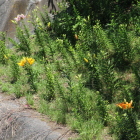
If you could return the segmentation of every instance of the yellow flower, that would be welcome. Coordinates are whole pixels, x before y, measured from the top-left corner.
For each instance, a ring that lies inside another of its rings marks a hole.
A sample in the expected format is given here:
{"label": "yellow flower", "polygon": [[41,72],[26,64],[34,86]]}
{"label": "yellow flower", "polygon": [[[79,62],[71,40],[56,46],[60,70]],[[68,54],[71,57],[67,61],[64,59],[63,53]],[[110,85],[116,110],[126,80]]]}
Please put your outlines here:
{"label": "yellow flower", "polygon": [[84,61],[88,63],[88,59],[84,58]]}
{"label": "yellow flower", "polygon": [[8,56],[6,55],[3,56],[5,57],[3,58],[8,59]]}
{"label": "yellow flower", "polygon": [[33,58],[23,57],[23,59],[18,63],[16,63],[20,66],[25,66],[27,64],[32,65],[33,64],[35,60]]}
{"label": "yellow flower", "polygon": [[123,109],[127,109],[134,108],[132,106],[132,102],[133,102],[131,99],[130,103],[126,102],[121,102],[123,103],[116,104],[117,106]]}
{"label": "yellow flower", "polygon": [[20,63],[17,64],[20,66],[24,66],[26,63],[26,58],[24,56],[23,58],[20,62]]}
{"label": "yellow flower", "polygon": [[31,65],[33,64],[35,60],[32,58],[27,58],[28,63]]}
{"label": "yellow flower", "polygon": [[47,27],[50,28],[51,24],[52,23],[48,22]]}
{"label": "yellow flower", "polygon": [[82,75],[83,74],[79,74],[75,76],[76,79],[80,79]]}

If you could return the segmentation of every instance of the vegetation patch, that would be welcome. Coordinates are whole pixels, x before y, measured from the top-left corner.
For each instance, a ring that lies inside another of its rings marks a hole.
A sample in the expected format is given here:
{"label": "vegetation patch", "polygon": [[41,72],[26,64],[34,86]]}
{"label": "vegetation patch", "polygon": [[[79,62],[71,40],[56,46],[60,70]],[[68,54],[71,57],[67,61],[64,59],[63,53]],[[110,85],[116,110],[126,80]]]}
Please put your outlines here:
{"label": "vegetation patch", "polygon": [[[123,140],[136,140],[140,139],[140,92],[140,67],[139,63],[140,41],[140,17],[139,19],[140,4],[137,0],[133,0],[129,3],[125,3],[125,1],[113,0],[93,2],[86,0],[77,1],[69,0],[66,2],[60,3],[60,11],[52,14],[54,14],[54,20],[50,19],[45,9],[43,13],[40,13],[36,8],[31,15],[32,19],[28,21],[34,28],[33,34],[28,27],[24,23],[26,17],[15,20],[11,21],[16,25],[17,30],[16,35],[18,42],[11,38],[6,38],[3,32],[1,33],[0,50],[0,76],[2,80],[0,83],[0,87],[3,92],[14,94],[18,99],[22,96],[26,96],[27,101],[32,107],[37,109],[40,112],[49,116],[58,123],[70,126],[72,130],[79,133],[79,139],[86,140],[97,139],[104,139],[107,135],[108,139]],[[13,47],[9,49],[6,43],[8,39],[12,43]]]}

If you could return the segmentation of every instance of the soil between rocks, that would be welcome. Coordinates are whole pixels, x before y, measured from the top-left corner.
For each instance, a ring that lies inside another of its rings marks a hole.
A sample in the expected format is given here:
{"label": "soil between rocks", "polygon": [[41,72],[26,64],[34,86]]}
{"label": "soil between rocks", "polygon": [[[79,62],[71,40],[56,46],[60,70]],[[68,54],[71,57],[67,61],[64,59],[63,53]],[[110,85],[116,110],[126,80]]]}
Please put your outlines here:
{"label": "soil between rocks", "polygon": [[4,93],[0,93],[0,140],[67,140],[71,139],[71,140],[77,137],[77,134],[72,132],[68,127],[61,125],[51,121],[48,117],[39,113],[28,106],[27,105],[25,97],[23,97],[19,99],[17,99],[13,96],[5,95]]}

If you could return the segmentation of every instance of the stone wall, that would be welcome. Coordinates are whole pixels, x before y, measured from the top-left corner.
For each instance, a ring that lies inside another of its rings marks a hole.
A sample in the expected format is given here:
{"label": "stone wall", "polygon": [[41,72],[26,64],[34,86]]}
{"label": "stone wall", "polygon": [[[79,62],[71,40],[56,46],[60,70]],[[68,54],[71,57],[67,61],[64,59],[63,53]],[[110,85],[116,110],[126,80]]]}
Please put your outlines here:
{"label": "stone wall", "polygon": [[48,12],[52,10],[58,10],[58,7],[57,2],[59,2],[62,0],[0,0],[0,31],[2,31],[6,32],[8,36],[13,37],[13,36],[15,33],[15,25],[10,21],[12,20],[19,14],[26,14],[30,13],[37,5],[42,11],[42,8],[45,4],[48,8]]}
{"label": "stone wall", "polygon": [[[6,11],[4,11],[3,16],[4,18],[1,19],[2,25],[0,29],[2,30],[0,31],[4,31],[8,34],[6,35],[12,36],[13,36],[13,35],[15,31],[15,24],[14,24],[10,21],[13,20],[17,15],[22,13],[25,14],[26,10],[26,9],[28,5],[29,0],[8,0],[5,4],[5,6],[4,6]],[[6,10],[7,9],[9,10]]]}
{"label": "stone wall", "polygon": [[3,30],[5,24],[3,23],[7,20],[7,16],[8,17],[11,10],[11,9],[10,5],[12,5],[12,1],[14,0],[9,1],[7,0],[1,0],[0,3],[0,31],[4,31]]}

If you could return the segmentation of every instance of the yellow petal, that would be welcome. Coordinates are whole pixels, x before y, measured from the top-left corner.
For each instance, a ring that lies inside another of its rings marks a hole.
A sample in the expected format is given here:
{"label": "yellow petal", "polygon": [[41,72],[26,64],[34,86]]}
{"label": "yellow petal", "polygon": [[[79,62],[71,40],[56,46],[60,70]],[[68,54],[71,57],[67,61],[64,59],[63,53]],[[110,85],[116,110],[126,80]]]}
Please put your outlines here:
{"label": "yellow petal", "polygon": [[35,60],[32,58],[27,58],[28,63],[31,65],[33,64]]}
{"label": "yellow petal", "polygon": [[88,63],[88,59],[84,58],[84,61]]}
{"label": "yellow petal", "polygon": [[20,65],[18,66],[24,66],[24,63],[21,62],[16,64]]}

